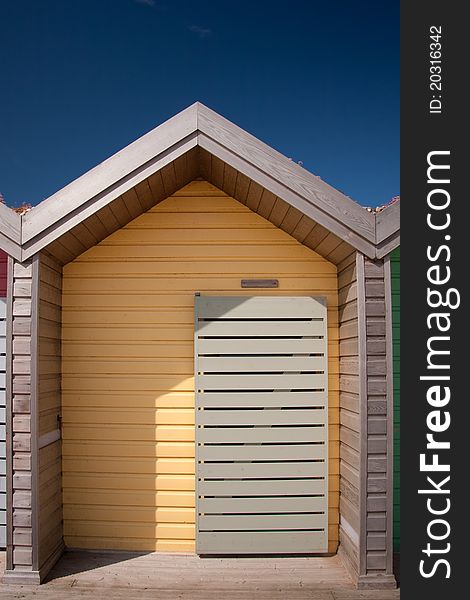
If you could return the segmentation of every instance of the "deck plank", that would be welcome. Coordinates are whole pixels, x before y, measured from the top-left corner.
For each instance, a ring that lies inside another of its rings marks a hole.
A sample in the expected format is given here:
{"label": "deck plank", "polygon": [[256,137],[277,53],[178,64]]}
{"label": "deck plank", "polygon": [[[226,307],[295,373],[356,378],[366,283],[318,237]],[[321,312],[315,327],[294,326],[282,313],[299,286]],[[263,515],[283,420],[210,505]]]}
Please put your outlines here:
{"label": "deck plank", "polygon": [[[176,600],[237,600],[252,598],[259,600],[321,600],[399,600],[399,591],[356,591],[338,556],[323,557],[267,558],[202,558],[187,554],[67,551],[42,586],[34,587],[0,584],[0,597],[4,600],[65,600],[110,600]],[[4,553],[0,553],[0,574],[4,566]]]}

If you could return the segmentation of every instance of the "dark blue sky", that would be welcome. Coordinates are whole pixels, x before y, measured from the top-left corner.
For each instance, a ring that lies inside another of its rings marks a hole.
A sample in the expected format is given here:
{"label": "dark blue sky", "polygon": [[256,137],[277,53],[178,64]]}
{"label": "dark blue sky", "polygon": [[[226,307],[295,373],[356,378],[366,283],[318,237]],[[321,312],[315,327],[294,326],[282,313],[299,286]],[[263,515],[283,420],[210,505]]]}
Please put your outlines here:
{"label": "dark blue sky", "polygon": [[197,99],[307,168],[360,203],[377,206],[399,193],[399,0],[247,1],[115,0],[2,0],[0,11],[1,36],[0,69],[0,191],[12,207],[24,202],[35,204]]}

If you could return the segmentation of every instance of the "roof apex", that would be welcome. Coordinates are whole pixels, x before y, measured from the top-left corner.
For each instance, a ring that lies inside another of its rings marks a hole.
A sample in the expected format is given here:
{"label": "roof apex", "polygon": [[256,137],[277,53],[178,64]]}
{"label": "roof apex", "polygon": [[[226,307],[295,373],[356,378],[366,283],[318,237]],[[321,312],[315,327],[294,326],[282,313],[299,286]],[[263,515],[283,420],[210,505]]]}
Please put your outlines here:
{"label": "roof apex", "polygon": [[[20,238],[16,243],[21,245],[24,259],[39,251],[48,244],[55,229],[64,232],[112,201],[136,185],[197,146],[221,160],[347,241],[370,257],[376,256],[377,235],[376,216],[316,176],[201,103],[197,101],[56,192],[21,217],[19,231]],[[0,233],[5,237],[4,222],[2,218]],[[391,229],[398,227],[398,220]]]}

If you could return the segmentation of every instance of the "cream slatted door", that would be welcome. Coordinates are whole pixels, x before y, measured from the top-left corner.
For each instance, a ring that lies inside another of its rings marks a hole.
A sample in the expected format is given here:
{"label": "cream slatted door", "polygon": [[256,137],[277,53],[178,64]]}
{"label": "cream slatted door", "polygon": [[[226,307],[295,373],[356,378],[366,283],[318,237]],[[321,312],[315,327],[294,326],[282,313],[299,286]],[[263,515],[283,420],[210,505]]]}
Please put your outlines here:
{"label": "cream slatted door", "polygon": [[327,364],[326,307],[323,298],[303,297],[229,297],[195,296],[196,479],[196,553],[201,554],[281,554],[327,552],[328,545],[327,484]]}

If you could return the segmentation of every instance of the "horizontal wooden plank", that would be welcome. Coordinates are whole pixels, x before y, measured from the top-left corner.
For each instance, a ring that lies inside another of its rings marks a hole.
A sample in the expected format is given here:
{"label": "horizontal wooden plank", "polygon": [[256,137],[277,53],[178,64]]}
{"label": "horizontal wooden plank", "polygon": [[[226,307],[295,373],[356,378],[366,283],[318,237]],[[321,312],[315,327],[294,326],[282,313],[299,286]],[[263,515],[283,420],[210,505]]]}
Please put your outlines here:
{"label": "horizontal wooden plank", "polygon": [[[336,293],[336,278],[332,275],[319,275],[308,271],[304,273],[286,273],[280,278],[277,273],[275,261],[270,269],[264,262],[264,268],[254,271],[249,263],[240,266],[238,272],[230,273],[223,272],[224,263],[220,264],[218,269],[209,274],[203,273],[165,273],[139,277],[98,277],[64,278],[63,300],[67,302],[67,296],[74,294],[83,294],[84,288],[91,294],[101,294],[128,293],[130,285],[136,294],[159,294],[164,293],[171,289],[173,293],[183,292],[193,294],[195,289],[204,289],[207,293],[234,292],[240,290],[241,279],[252,277],[275,278],[280,279],[280,285],[284,293],[304,295],[309,293],[312,289],[324,295],[330,295]],[[348,311],[354,316],[351,302],[344,308],[343,313],[349,307]]]}
{"label": "horizontal wooden plank", "polygon": [[325,300],[311,297],[262,297],[258,296],[250,297],[219,297],[201,296],[196,298],[195,310],[199,319],[240,319],[261,317],[265,319],[279,319],[296,317],[308,319],[314,317],[325,317]]}
{"label": "horizontal wooden plank", "polygon": [[285,532],[258,532],[256,536],[251,536],[244,533],[230,532],[226,533],[218,532],[201,532],[198,536],[196,550],[197,554],[214,554],[218,555],[244,553],[256,554],[303,553],[325,552],[327,548],[327,534],[323,531],[301,531],[295,532],[287,531]]}
{"label": "horizontal wooden plank", "polygon": [[194,425],[194,410],[191,408],[160,408],[156,409],[152,407],[128,409],[122,408],[116,408],[111,411],[107,407],[101,408],[89,408],[71,407],[63,411],[63,422],[65,426],[72,424],[88,424],[90,425],[99,424],[103,426],[118,424],[139,425]]}
{"label": "horizontal wooden plank", "polygon": [[324,460],[312,462],[311,461],[293,462],[203,462],[198,464],[197,469],[197,476],[204,481],[199,481],[199,493],[205,496],[205,491],[206,480],[219,479],[232,479],[240,478],[249,479],[272,478],[322,477],[326,476],[327,466]]}
{"label": "horizontal wooden plank", "polygon": [[107,522],[112,521],[120,521],[142,523],[176,523],[183,522],[192,524],[195,520],[195,512],[194,507],[146,506],[121,506],[118,504],[111,505],[77,504],[64,504],[64,520],[101,521]]}
{"label": "horizontal wooden plank", "polygon": [[255,445],[254,444],[246,445],[235,444],[231,445],[201,445],[198,449],[198,456],[200,460],[212,461],[217,460],[294,460],[304,460],[323,459],[326,455],[326,447],[324,443],[311,444]]}
{"label": "horizontal wooden plank", "polygon": [[255,537],[260,530],[296,530],[323,529],[325,526],[325,514],[309,514],[297,515],[293,514],[277,515],[256,514],[256,515],[229,515],[201,515],[198,520],[199,526],[199,533],[205,531],[251,531]]}
{"label": "horizontal wooden plank", "polygon": [[203,496],[262,496],[266,495],[273,496],[305,495],[320,494],[325,494],[326,487],[325,478],[311,479],[294,479],[240,480],[216,480],[199,482],[199,494]]}
{"label": "horizontal wooden plank", "polygon": [[198,376],[197,383],[199,390],[209,391],[212,390],[284,390],[320,390],[325,388],[327,383],[325,375],[321,374],[291,374],[287,375],[279,374],[246,374],[226,375],[211,374]]}
{"label": "horizontal wooden plank", "polygon": [[[123,343],[149,342],[156,339],[158,343],[173,342],[194,342],[194,328],[189,325],[155,323],[151,324],[138,314],[126,312],[125,317],[127,321],[123,322],[123,315],[117,312],[113,318],[115,322],[107,324],[91,323],[72,326],[68,324],[63,326],[63,340],[65,353],[69,343],[83,342],[87,341],[109,343],[116,341]],[[332,326],[328,333],[330,348],[334,349],[334,341],[338,339],[337,331]],[[47,337],[57,339],[57,332],[55,327],[49,331]],[[280,340],[272,338],[268,340],[274,344]],[[356,342],[356,355],[357,353],[357,340]],[[28,332],[31,325],[28,324]],[[41,330],[42,335],[46,334]],[[129,314],[133,318],[128,318]],[[337,352],[333,356],[337,356]]]}
{"label": "horizontal wooden plank", "polygon": [[64,506],[71,505],[84,506],[88,505],[95,506],[101,506],[118,508],[135,507],[146,507],[155,510],[155,507],[188,507],[194,510],[195,502],[195,497],[194,490],[128,490],[120,489],[117,495],[115,489],[98,489],[93,487],[87,488],[73,488],[65,487],[63,491]]}
{"label": "horizontal wooden plank", "polygon": [[[203,426],[209,425],[218,426],[259,425],[310,425],[325,424],[326,420],[326,413],[325,409],[319,408],[314,409],[297,410],[293,409],[285,410],[280,409],[252,410],[198,410],[197,415],[198,425]],[[200,438],[204,438],[204,430],[200,430]]]}
{"label": "horizontal wooden plank", "polygon": [[91,473],[96,474],[100,473],[111,474],[162,475],[160,474],[177,475],[193,475],[195,467],[194,458],[188,457],[172,457],[164,458],[136,457],[130,458],[126,456],[86,457],[86,459],[74,456],[63,456],[62,462],[64,470],[70,473]]}
{"label": "horizontal wooden plank", "polygon": [[279,371],[283,372],[320,371],[324,371],[327,363],[325,356],[270,356],[266,357],[258,356],[199,356],[198,361],[198,372],[211,373],[256,372],[260,372],[264,371],[271,372]]}
{"label": "horizontal wooden plank", "polygon": [[258,339],[254,338],[242,339],[231,338],[225,339],[219,339],[203,338],[198,340],[199,355],[221,354],[232,355],[245,355],[258,354],[262,355],[281,354],[304,354],[323,353],[325,349],[325,341],[322,339],[306,338],[302,339]]}
{"label": "horizontal wooden plank", "polygon": [[68,520],[64,522],[64,535],[81,535],[99,538],[111,537],[112,538],[124,538],[128,540],[131,538],[147,538],[153,540],[160,538],[179,539],[194,539],[194,524],[190,523],[157,523],[153,522],[147,523],[125,522],[120,522],[118,527],[112,522],[102,521]]}
{"label": "horizontal wooden plank", "polygon": [[250,497],[246,498],[232,497],[217,497],[211,498],[203,497],[199,498],[198,504],[198,508],[201,513],[209,514],[214,513],[240,514],[247,513],[284,513],[307,512],[325,512],[327,507],[327,500],[325,496],[301,496],[281,497],[283,496],[271,497]]}
{"label": "horizontal wooden plank", "polygon": [[267,337],[324,336],[326,323],[324,319],[317,320],[286,320],[280,321],[268,320],[264,321],[260,320],[241,320],[229,321],[231,320],[203,321],[199,320],[196,324],[196,332],[198,337]]}
{"label": "horizontal wooden plank", "polygon": [[130,473],[123,477],[122,474],[104,473],[72,473],[64,471],[63,476],[63,488],[73,488],[85,490],[90,489],[97,490],[119,490],[119,492],[132,491],[136,492],[145,491],[150,491],[154,492],[162,490],[171,491],[194,491],[195,485],[195,479],[193,474],[179,474],[175,475],[169,474],[140,474]]}
{"label": "horizontal wooden plank", "polygon": [[258,443],[269,442],[276,443],[291,442],[294,440],[299,443],[306,442],[324,441],[325,437],[325,429],[322,425],[315,427],[241,427],[205,428],[204,433],[204,443]]}
{"label": "horizontal wooden plank", "polygon": [[[84,278],[102,278],[106,280],[114,278],[138,278],[161,277],[170,275],[191,276],[202,274],[209,275],[223,272],[227,275],[250,273],[250,278],[256,274],[263,275],[266,271],[270,271],[272,275],[297,276],[302,273],[307,272],[311,276],[333,280],[334,272],[331,268],[325,267],[315,258],[304,258],[300,252],[299,257],[295,259],[282,257],[275,260],[270,259],[259,260],[255,254],[251,259],[231,260],[220,259],[215,255],[205,259],[194,260],[193,258],[174,260],[170,258],[144,259],[139,257],[122,260],[111,260],[80,262],[71,262],[67,267],[66,289],[71,290],[70,285]],[[55,291],[51,290],[47,293],[43,290],[42,298],[54,302],[59,298],[60,289]],[[312,309],[305,318],[314,316]],[[176,216],[177,220],[181,218],[180,214]],[[295,304],[290,314],[295,311]],[[251,313],[245,318],[251,318]],[[159,221],[162,216],[158,215]]]}
{"label": "horizontal wooden plank", "polygon": [[322,391],[311,391],[307,392],[299,391],[293,392],[289,391],[285,392],[274,391],[270,392],[260,392],[250,392],[200,393],[198,396],[198,405],[204,408],[228,408],[257,407],[263,408],[274,407],[301,407],[305,406],[314,407],[324,407],[328,402],[326,392]]}

